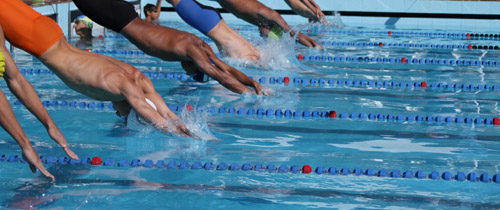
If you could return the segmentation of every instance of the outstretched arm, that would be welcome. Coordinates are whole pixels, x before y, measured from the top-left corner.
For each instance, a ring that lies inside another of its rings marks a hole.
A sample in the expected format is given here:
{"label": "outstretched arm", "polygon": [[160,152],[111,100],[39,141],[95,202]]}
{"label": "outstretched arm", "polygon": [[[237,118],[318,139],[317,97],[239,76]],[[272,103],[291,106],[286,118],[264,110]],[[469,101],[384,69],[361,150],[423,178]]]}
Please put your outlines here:
{"label": "outstretched arm", "polygon": [[38,96],[32,86],[22,75],[17,68],[14,61],[8,52],[4,44],[3,34],[0,28],[0,35],[1,33],[0,41],[1,45],[0,49],[4,52],[6,68],[6,74],[4,77],[8,86],[11,91],[21,102],[44,126],[46,128],[49,135],[55,142],[59,144],[70,158],[74,159],[78,159],[78,156],[72,151],[68,148],[67,142],[65,138],[56,125],[46,110],[43,106]]}
{"label": "outstretched arm", "polygon": [[[201,71],[216,80],[228,89],[236,93],[253,92],[247,86],[253,87],[256,94],[260,94],[260,86],[253,83],[255,82],[242,73],[219,60],[208,44],[204,42],[198,37],[192,34],[174,29],[161,26],[157,26],[149,24],[143,24],[144,20],[136,19],[123,29],[121,33],[123,34],[133,43],[148,54],[168,61],[181,61],[185,69],[192,72]],[[236,74],[240,76],[237,78],[233,77]],[[214,61],[215,65],[210,62]]]}
{"label": "outstretched arm", "polygon": [[[278,26],[284,31],[290,33],[290,35],[295,36],[297,32],[292,30],[288,23],[283,19],[279,13],[270,8],[255,0],[247,0],[243,1],[239,0],[219,0],[219,2],[223,8],[229,11],[238,17],[257,26],[266,28],[270,29],[274,26]],[[300,43],[306,46],[311,47],[316,47],[320,46],[318,43],[309,37],[299,32],[297,39]]]}
{"label": "outstretched arm", "polygon": [[158,19],[160,17],[161,13],[161,6],[162,0],[158,0],[156,5],[157,9],[156,7],[158,14]]}
{"label": "outstretched arm", "polygon": [[[255,81],[249,78],[249,77],[238,70],[228,65],[219,59],[206,43],[199,40],[199,45],[193,45],[196,46],[201,46],[199,47],[191,47],[187,52],[193,59],[194,63],[197,68],[218,81],[222,85],[232,91],[237,93],[254,92],[246,86],[252,87],[257,95],[261,95],[261,86]],[[184,65],[186,67],[190,68],[188,65]]]}
{"label": "outstretched arm", "polygon": [[[145,99],[145,95],[142,89],[139,85],[134,84],[128,77],[124,75],[119,74],[117,75],[113,75],[111,80],[109,84],[116,84],[122,95],[124,95],[127,101],[134,110],[143,118],[149,123],[150,123],[157,129],[163,132],[168,133],[174,133],[178,135],[185,136],[191,136],[191,133],[183,125],[179,125],[177,121],[165,118],[157,111],[153,107],[147,103]],[[175,119],[179,119],[176,115]]]}
{"label": "outstretched arm", "polygon": [[55,179],[54,176],[47,171],[41,161],[38,155],[32,146],[28,138],[22,129],[13,112],[9,103],[7,99],[2,91],[0,91],[0,124],[16,141],[20,146],[22,150],[23,157],[29,164],[31,171],[35,173],[37,167],[43,175],[53,180]]}
{"label": "outstretched arm", "polygon": [[309,18],[310,21],[316,21],[314,22],[323,21],[327,21],[323,19],[325,16],[318,5],[313,1],[315,0],[285,0],[286,3],[291,7],[294,12],[304,17]]}

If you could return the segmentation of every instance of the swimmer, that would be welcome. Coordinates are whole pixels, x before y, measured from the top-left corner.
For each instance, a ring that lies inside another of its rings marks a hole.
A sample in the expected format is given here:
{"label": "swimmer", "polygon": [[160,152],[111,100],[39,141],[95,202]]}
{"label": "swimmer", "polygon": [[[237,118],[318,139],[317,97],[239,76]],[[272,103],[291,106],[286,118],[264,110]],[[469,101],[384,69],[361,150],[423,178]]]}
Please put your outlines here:
{"label": "swimmer", "polygon": [[326,19],[324,14],[321,9],[314,1],[315,0],[285,0],[285,1],[296,14],[300,15],[309,19],[309,22],[316,22],[329,23]]}
{"label": "swimmer", "polygon": [[158,0],[157,5],[149,4],[145,5],[143,9],[145,16],[145,21],[156,25],[160,25],[159,20],[160,15],[161,11],[161,4],[162,0]]}
{"label": "swimmer", "polygon": [[[167,61],[181,61],[183,67],[188,67],[190,72],[201,72],[216,80],[222,85],[235,93],[254,92],[259,95],[261,94],[261,85],[236,69],[228,65],[218,58],[212,50],[209,45],[194,35],[189,33],[166,27],[151,24],[139,18],[132,4],[119,0],[73,0],[74,4],[85,14],[101,25],[111,29],[122,34],[130,41],[146,53]],[[247,51],[243,56],[249,58],[256,58],[252,53]],[[245,49],[247,47],[235,44],[233,48],[237,48]],[[248,87],[254,88],[253,91]]]}
{"label": "swimmer", "polygon": [[[125,123],[133,122],[137,122],[139,124],[143,126],[147,126],[148,124],[145,120],[136,113],[135,110],[131,109],[130,108],[128,116],[126,119]],[[150,100],[147,98],[145,98],[145,101],[155,110],[157,110],[157,108],[155,104]],[[130,125],[129,123],[128,125]]]}
{"label": "swimmer", "polygon": [[184,21],[213,40],[224,56],[249,60],[260,60],[260,55],[257,49],[239,34],[226,24],[226,23],[215,9],[201,4],[194,0],[168,0],[166,1],[173,5],[175,10]]}
{"label": "swimmer", "polygon": [[86,16],[82,15],[75,18],[73,27],[75,31],[76,34],[79,35],[81,40],[87,40],[87,41],[92,39],[92,35],[93,21],[89,18]]}
{"label": "swimmer", "polygon": [[[192,136],[183,123],[178,123],[172,127],[172,122],[176,122],[181,119],[168,108],[163,99],[155,90],[150,80],[142,73],[134,67],[123,62],[109,57],[81,50],[69,44],[65,38],[61,29],[55,21],[40,14],[19,0],[0,0],[0,23],[4,28],[5,36],[11,44],[35,56],[58,76],[67,86],[80,93],[97,100],[110,101],[114,103],[127,104],[133,108],[141,117],[160,131],[167,133],[173,133],[183,136]],[[149,98],[157,107],[156,111],[144,99]],[[124,110],[118,110],[121,114]]]}
{"label": "swimmer", "polygon": [[[22,76],[5,46],[5,39],[1,24],[0,26],[0,78],[4,78],[9,89],[21,102],[45,127],[49,135],[66,153],[71,159],[78,159],[78,157],[68,146],[65,138],[53,121],[46,110],[43,106],[37,94],[29,82]],[[27,161],[32,172],[35,173],[37,168],[46,178],[54,180],[54,176],[46,170],[40,159],[16,118],[6,97],[0,89],[0,125],[14,138],[21,148],[23,159]]]}
{"label": "swimmer", "polygon": [[219,3],[223,8],[232,13],[239,18],[244,20],[259,27],[262,36],[268,36],[273,27],[277,27],[283,31],[290,34],[293,38],[297,34],[297,41],[303,45],[308,47],[315,48],[321,48],[321,45],[319,44],[311,38],[299,32],[292,30],[288,23],[283,19],[279,13],[268,7],[256,0],[218,0]]}

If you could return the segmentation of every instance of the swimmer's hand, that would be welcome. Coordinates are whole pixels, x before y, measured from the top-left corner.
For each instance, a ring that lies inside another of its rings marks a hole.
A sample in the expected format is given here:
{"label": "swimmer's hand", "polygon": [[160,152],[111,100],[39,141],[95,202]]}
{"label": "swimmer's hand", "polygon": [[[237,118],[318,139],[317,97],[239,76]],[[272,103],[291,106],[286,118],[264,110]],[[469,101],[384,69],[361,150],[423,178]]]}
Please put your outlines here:
{"label": "swimmer's hand", "polygon": [[[182,121],[179,120],[174,123],[176,123],[176,127],[177,131],[175,133],[180,136],[193,138],[195,139],[202,140],[204,139],[199,136],[198,136],[190,131],[185,125]],[[221,140],[216,138],[214,139],[210,139],[206,141],[213,142],[220,142]]]}
{"label": "swimmer's hand", "polygon": [[65,138],[57,127],[55,127],[49,126],[49,127],[47,130],[50,137],[61,146],[68,156],[72,159],[78,160],[78,156],[68,147],[67,142]]}
{"label": "swimmer's hand", "polygon": [[262,91],[262,95],[272,97],[276,96],[271,89],[265,89]]}
{"label": "swimmer's hand", "polygon": [[187,128],[183,122],[176,122],[176,132],[175,130],[176,135],[187,137],[195,137],[193,133]]}
{"label": "swimmer's hand", "polygon": [[253,88],[254,88],[255,92],[257,95],[261,95],[263,94],[262,91],[262,87],[259,83],[254,80],[253,79],[251,83]]}
{"label": "swimmer's hand", "polygon": [[323,47],[321,45],[311,38],[307,36],[302,33],[299,33],[296,39],[297,39],[297,41],[305,46],[312,48],[316,48],[323,49]]}
{"label": "swimmer's hand", "polygon": [[29,164],[30,168],[33,173],[37,173],[36,172],[37,167],[39,171],[46,177],[52,180],[53,182],[55,179],[55,177],[45,169],[45,168],[36,152],[30,144],[27,148],[23,148],[22,151],[22,155],[24,160]]}

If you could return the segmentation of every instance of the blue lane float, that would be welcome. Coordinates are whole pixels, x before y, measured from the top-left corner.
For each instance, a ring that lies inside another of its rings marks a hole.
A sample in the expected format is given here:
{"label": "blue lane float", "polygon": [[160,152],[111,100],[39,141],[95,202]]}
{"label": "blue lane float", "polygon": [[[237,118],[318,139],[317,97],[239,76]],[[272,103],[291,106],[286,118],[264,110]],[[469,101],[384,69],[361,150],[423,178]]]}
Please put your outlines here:
{"label": "blue lane float", "polygon": [[[207,162],[203,163],[198,161],[192,163],[185,161],[178,162],[173,160],[167,163],[165,160],[152,161],[154,160],[126,159],[116,160],[112,158],[90,157],[85,157],[78,160],[74,160],[64,156],[59,157],[51,156],[48,157],[40,156],[41,161],[47,165],[79,165],[127,168],[134,168],[138,167],[151,168],[170,170],[198,170],[202,169],[206,170],[225,171],[250,171],[274,173],[282,173],[307,174],[349,176],[354,177],[359,176],[382,177],[406,179],[422,179],[433,180],[456,181],[460,182],[464,181],[488,183],[500,183],[500,174],[495,174],[491,176],[487,173],[479,173],[471,172],[467,174],[463,172],[458,172],[454,174],[448,171],[442,172],[432,171],[429,173],[419,170],[415,172],[411,170],[393,170],[379,169],[381,170],[368,169],[364,170],[356,167],[348,168],[342,168],[317,166],[314,171],[310,165],[304,165],[301,167],[297,165],[288,166],[283,164],[279,166],[272,164],[265,165],[259,164],[241,163],[232,163],[228,164],[223,162],[219,163]],[[17,155],[0,155],[0,162],[13,163],[27,163],[24,159]]]}
{"label": "blue lane float", "polygon": [[[291,82],[295,86],[327,88],[361,88],[387,90],[411,90],[453,92],[498,92],[500,89],[500,85],[490,84],[478,84],[456,83],[432,82],[428,85],[426,81],[417,82],[413,81],[383,81],[367,80],[345,79],[313,78],[306,78],[298,77],[294,78],[284,77],[258,77],[259,78],[250,76],[261,84],[289,86]],[[186,74],[181,73],[144,72],[145,75],[152,80],[168,80],[191,81],[195,81],[192,77]],[[23,68],[19,71],[24,75],[34,76],[43,75],[54,75],[54,73],[46,69],[25,69]]]}
{"label": "blue lane float", "polygon": [[[301,55],[297,55],[297,59],[301,61],[314,61],[319,62],[342,63],[351,63],[382,64],[396,64],[433,65],[458,66],[475,66],[500,67],[500,60],[483,60],[461,59],[451,59],[429,58],[416,58],[394,57],[379,57],[357,56],[336,56],[314,55]],[[95,49],[91,52],[107,55],[118,55],[141,56],[145,56],[144,52],[140,50],[113,50]],[[216,55],[219,57],[221,55]]]}
{"label": "blue lane float", "polygon": [[[463,40],[496,40],[500,39],[500,34],[480,33],[451,33],[447,32],[425,31],[395,31],[385,30],[381,31],[371,30],[360,30],[338,29],[331,30],[319,29],[306,29],[299,31],[306,34],[322,34],[345,35],[362,35],[390,37],[415,37],[438,38],[443,38]],[[98,38],[122,39],[126,39],[123,35],[117,34],[119,35],[102,35]],[[234,30],[239,31],[257,31],[259,29],[243,27],[245,28],[233,28]],[[207,42],[212,40],[206,37],[200,37],[202,40]]]}
{"label": "blue lane float", "polygon": [[350,63],[357,64],[355,63],[376,64],[401,64],[409,65],[407,64],[420,65],[434,65],[457,66],[475,66],[496,67],[500,66],[500,60],[482,60],[460,59],[451,59],[429,58],[417,58],[395,57],[379,57],[357,56],[336,56],[314,55],[305,55],[300,54],[296,57],[300,61],[312,61],[316,62],[339,63]]}
{"label": "blue lane float", "polygon": [[[371,36],[394,37],[415,37],[438,38],[443,38],[463,40],[496,40],[500,39],[500,34],[471,33],[452,33],[446,32],[424,31],[388,31],[384,30],[382,31],[361,30],[339,29],[306,29],[299,31],[306,34],[322,34],[345,35],[366,35]],[[258,29],[252,28],[234,28],[235,30],[242,31],[258,31]]]}
{"label": "blue lane float", "polygon": [[483,45],[461,44],[432,44],[424,43],[426,44],[418,43],[404,43],[382,42],[362,42],[328,41],[321,41],[320,44],[327,47],[339,48],[346,47],[372,47],[383,48],[381,47],[390,48],[413,48],[436,49],[445,49],[456,50],[454,49],[463,50],[500,50],[500,46],[488,45]]}
{"label": "blue lane float", "polygon": [[324,30],[309,29],[305,30],[301,30],[302,33],[313,34],[322,34],[345,35],[366,35],[371,36],[394,37],[415,37],[438,38],[445,38],[459,40],[496,40],[500,39],[500,34],[468,33],[456,33],[436,32],[414,31],[379,31],[357,30],[346,30],[342,29],[328,30]]}
{"label": "blue lane float", "polygon": [[[500,125],[500,117],[459,117],[432,115],[427,116],[417,115],[407,115],[391,113],[350,113],[331,110],[294,110],[276,108],[272,109],[257,108],[229,107],[202,106],[194,107],[190,105],[185,105],[177,106],[171,104],[167,106],[173,111],[178,113],[184,110],[199,112],[207,112],[212,115],[221,115],[245,117],[263,117],[281,119],[309,119],[316,120],[333,118],[341,120],[365,121],[409,124],[412,123],[426,123],[430,125],[434,124],[441,125],[468,125],[483,126]],[[115,111],[111,102],[92,101],[61,101],[53,100],[51,101],[42,101],[44,107],[77,109],[100,110],[104,110]],[[22,106],[21,101],[17,100],[12,104],[15,106]]]}

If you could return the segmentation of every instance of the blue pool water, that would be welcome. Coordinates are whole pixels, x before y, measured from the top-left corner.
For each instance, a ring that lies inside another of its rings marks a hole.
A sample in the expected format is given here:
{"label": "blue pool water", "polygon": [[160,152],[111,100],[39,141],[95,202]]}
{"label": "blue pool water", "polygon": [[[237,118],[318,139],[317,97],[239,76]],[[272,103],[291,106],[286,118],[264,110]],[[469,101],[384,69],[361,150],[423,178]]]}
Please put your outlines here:
{"label": "blue pool water", "polygon": [[[265,58],[262,67],[231,59],[224,59],[255,79],[265,78],[264,87],[275,95],[267,97],[234,94],[212,81],[204,84],[173,79],[152,79],[156,89],[169,105],[211,108],[244,108],[245,113],[181,112],[183,119],[205,136],[214,135],[222,142],[210,142],[164,135],[147,128],[127,128],[106,105],[103,109],[65,106],[48,106],[49,113],[65,135],[71,147],[81,158],[99,156],[103,158],[123,159],[158,160],[195,163],[200,162],[226,163],[298,166],[347,168],[351,171],[350,175],[284,173],[252,170],[248,171],[171,169],[132,167],[47,164],[48,169],[57,179],[53,184],[37,174],[30,174],[27,164],[0,162],[0,201],[3,208],[44,208],[94,209],[106,206],[118,209],[192,209],[196,208],[273,209],[337,208],[342,209],[368,208],[375,209],[499,209],[500,184],[490,181],[489,183],[438,179],[394,178],[371,176],[356,176],[351,173],[355,168],[394,171],[423,171],[428,175],[433,171],[439,172],[488,174],[492,177],[499,172],[500,148],[499,126],[484,124],[484,120],[499,116],[498,95],[498,67],[463,65],[434,65],[401,63],[302,61],[295,59],[297,55],[431,59],[497,60],[500,51],[492,50],[441,49],[397,47],[325,46],[325,50],[308,49],[287,41],[264,42],[253,26],[229,23],[232,27],[244,29],[239,32],[258,46]],[[16,49],[15,60],[39,94],[42,101],[96,102],[69,89],[54,75],[36,73],[36,69],[46,69],[37,60]],[[315,32],[330,28],[305,25],[304,30],[310,29],[313,38],[325,42],[351,42],[498,45],[496,40],[465,40],[431,37],[403,37],[363,34],[336,34]],[[24,107],[15,104],[16,99],[7,90],[5,82],[1,82],[0,87],[7,95],[20,122],[39,154],[45,156],[64,156],[63,151],[50,140],[43,127]],[[120,55],[108,54],[133,65],[143,72],[168,74],[183,73],[179,63],[162,61],[152,57],[140,55]],[[337,111],[337,118],[320,117],[247,116],[249,108],[268,110]],[[138,50],[124,38],[95,39],[91,44],[72,42],[79,47],[97,50]],[[20,154],[19,147],[7,133],[2,131],[0,135],[0,154],[13,155]],[[379,82],[381,87],[351,87],[347,85],[328,85],[329,80]],[[403,116],[405,120],[384,120],[349,119],[352,113],[359,117],[363,114]],[[430,86],[434,83],[482,86],[487,85],[489,90],[451,89]],[[405,119],[411,116],[442,117],[442,122],[413,122]],[[337,30],[370,31],[386,31],[390,29],[361,26],[346,26]],[[425,80],[427,87],[384,87],[384,83],[420,84]],[[182,23],[164,21],[163,25],[197,33]],[[270,84],[269,78],[291,78],[290,85]],[[325,80],[325,85],[308,85],[311,78]],[[461,119],[463,123],[444,123],[446,117]],[[305,79],[306,84],[294,84],[293,78]],[[391,31],[424,31],[416,29],[391,29]],[[466,33],[470,31],[447,31],[444,33]],[[481,117],[481,125],[472,121]],[[472,123],[466,124],[465,118],[471,119]]]}

